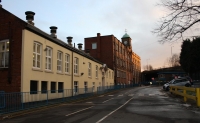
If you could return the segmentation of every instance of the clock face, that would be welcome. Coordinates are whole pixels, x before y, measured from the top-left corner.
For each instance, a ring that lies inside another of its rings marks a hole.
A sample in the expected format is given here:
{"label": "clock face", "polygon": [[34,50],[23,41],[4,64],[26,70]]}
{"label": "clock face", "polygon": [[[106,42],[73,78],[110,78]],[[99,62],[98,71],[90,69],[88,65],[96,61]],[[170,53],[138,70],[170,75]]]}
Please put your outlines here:
{"label": "clock face", "polygon": [[129,43],[126,41],[124,41],[124,44],[127,45]]}

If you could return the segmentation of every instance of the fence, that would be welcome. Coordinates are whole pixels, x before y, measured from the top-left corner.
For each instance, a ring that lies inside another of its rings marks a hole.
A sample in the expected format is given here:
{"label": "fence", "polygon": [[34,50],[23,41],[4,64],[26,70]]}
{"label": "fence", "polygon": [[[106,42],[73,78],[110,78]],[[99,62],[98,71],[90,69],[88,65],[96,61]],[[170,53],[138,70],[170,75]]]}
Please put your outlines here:
{"label": "fence", "polygon": [[200,88],[194,88],[188,87],[174,86],[170,86],[170,92],[184,97],[184,100],[186,103],[187,99],[191,99],[196,101],[197,106],[200,107]]}
{"label": "fence", "polygon": [[74,101],[75,100],[89,97],[94,95],[95,94],[101,94],[115,90],[123,88],[125,88],[137,86],[138,85],[133,85],[125,86],[118,85],[116,86],[111,86],[97,87],[97,91],[95,93],[94,88],[84,88],[72,89],[56,90],[40,91],[30,92],[26,92],[8,93],[0,92],[0,115],[3,114],[20,111],[23,110],[39,107],[43,106],[50,105],[58,103]]}

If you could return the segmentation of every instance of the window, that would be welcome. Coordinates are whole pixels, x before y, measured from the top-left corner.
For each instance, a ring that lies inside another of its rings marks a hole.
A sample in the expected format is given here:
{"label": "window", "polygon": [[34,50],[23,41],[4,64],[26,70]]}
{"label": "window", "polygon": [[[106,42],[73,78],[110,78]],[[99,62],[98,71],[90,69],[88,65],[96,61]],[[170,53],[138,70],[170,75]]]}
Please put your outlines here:
{"label": "window", "polygon": [[111,74],[109,70],[109,78],[111,78]]}
{"label": "window", "polygon": [[74,74],[78,74],[78,58],[74,58]]}
{"label": "window", "polygon": [[51,93],[56,93],[56,82],[51,82]]}
{"label": "window", "polygon": [[42,81],[41,84],[41,93],[47,93],[47,82],[46,81]]}
{"label": "window", "polygon": [[87,84],[89,83],[85,82],[84,83],[84,88],[86,93],[88,91],[87,87],[88,85]]}
{"label": "window", "polygon": [[99,82],[99,86],[101,86],[101,82]]}
{"label": "window", "polygon": [[51,70],[52,68],[52,48],[48,47],[46,47],[46,66],[45,64],[46,68],[44,69]]}
{"label": "window", "polygon": [[3,40],[5,41],[1,41],[0,44],[0,68],[3,68],[8,67],[9,63],[9,40]]}
{"label": "window", "polygon": [[98,66],[96,66],[96,78],[98,78]]}
{"label": "window", "polygon": [[78,82],[76,81],[74,81],[74,92],[77,93],[78,91]]}
{"label": "window", "polygon": [[117,69],[117,77],[120,77],[120,73]]}
{"label": "window", "polygon": [[91,77],[91,63],[88,63],[88,76]]}
{"label": "window", "polygon": [[118,44],[116,44],[116,51],[118,51]]}
{"label": "window", "polygon": [[70,55],[69,54],[65,54],[65,72],[68,73],[69,73],[70,65]]}
{"label": "window", "polygon": [[95,82],[92,82],[93,93],[95,90]]}
{"label": "window", "polygon": [[97,49],[97,43],[92,43],[92,49]]}
{"label": "window", "polygon": [[36,68],[41,68],[41,51],[42,45],[40,43],[34,42],[33,49],[33,67]]}
{"label": "window", "polygon": [[36,81],[31,80],[30,83],[30,94],[37,94],[38,88],[38,82]]}
{"label": "window", "polygon": [[57,54],[57,72],[62,72],[62,52],[58,51]]}
{"label": "window", "polygon": [[63,82],[58,82],[58,93],[62,93],[63,91]]}

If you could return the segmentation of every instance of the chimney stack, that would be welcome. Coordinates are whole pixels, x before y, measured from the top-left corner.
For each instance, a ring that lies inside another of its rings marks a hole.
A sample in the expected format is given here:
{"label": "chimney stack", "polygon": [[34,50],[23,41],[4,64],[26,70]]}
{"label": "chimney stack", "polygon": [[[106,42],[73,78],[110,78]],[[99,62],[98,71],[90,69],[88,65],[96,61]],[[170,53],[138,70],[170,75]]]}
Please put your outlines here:
{"label": "chimney stack", "polygon": [[[2,5],[0,4],[0,8],[2,8]],[[1,4],[1,0],[0,1]]]}
{"label": "chimney stack", "polygon": [[70,36],[68,37],[67,38],[68,45],[72,46],[72,38],[74,38]]}
{"label": "chimney stack", "polygon": [[35,19],[34,18],[35,13],[31,11],[27,11],[25,12],[26,16],[26,19],[29,24],[34,25],[34,22],[31,22]]}
{"label": "chimney stack", "polygon": [[51,31],[50,32],[52,37],[55,38],[57,38],[56,32],[57,28],[56,26],[52,26],[50,27]]}
{"label": "chimney stack", "polygon": [[84,44],[80,43],[78,45],[77,43],[79,50],[82,50],[82,45]]}

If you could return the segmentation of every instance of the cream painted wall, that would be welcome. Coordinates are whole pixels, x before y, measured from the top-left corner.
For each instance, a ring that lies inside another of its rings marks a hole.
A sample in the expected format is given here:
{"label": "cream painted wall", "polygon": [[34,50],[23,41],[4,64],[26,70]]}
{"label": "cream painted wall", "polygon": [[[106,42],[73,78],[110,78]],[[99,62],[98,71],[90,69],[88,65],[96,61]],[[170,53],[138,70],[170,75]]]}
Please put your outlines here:
{"label": "cream painted wall", "polygon": [[[77,57],[79,62],[79,66],[78,75],[76,75],[72,76],[72,64],[75,62],[72,62],[72,51],[71,51],[56,44],[38,35],[27,30],[23,30],[23,34],[22,53],[22,67],[21,65],[22,70],[21,89],[22,92],[29,92],[30,90],[30,80],[33,80],[38,81],[38,91],[41,91],[41,81],[47,81],[48,83],[48,90],[50,90],[50,82],[57,82],[56,89],[57,91],[58,87],[58,82],[64,82],[64,89],[72,89],[73,86],[74,88],[74,81],[78,81],[78,88],[84,88],[84,82],[88,82],[88,88],[92,87],[94,85],[91,83],[95,82],[95,88],[98,86],[100,81],[102,84],[102,73],[100,69],[102,66],[101,64],[93,61],[87,58],[76,53],[73,53],[73,58]],[[63,71],[60,73],[57,72],[57,51],[61,51],[63,54],[62,56],[63,60],[64,60],[64,56],[66,53],[70,55],[70,73],[68,74],[64,73],[64,61],[62,63],[62,67]],[[33,47],[34,41],[35,41],[42,44],[42,52],[41,59],[42,57],[41,64],[41,69],[39,69],[33,68]],[[52,62],[52,71],[49,71],[45,70],[45,61],[46,51],[44,51],[47,46],[51,47],[53,49]],[[89,61],[92,65],[92,76],[88,78],[88,65]],[[112,78],[105,78],[105,82],[108,82],[113,84],[114,86],[114,78],[110,77]],[[98,76],[96,79],[95,74],[95,69],[97,65],[98,67]],[[113,70],[109,69],[109,71],[113,72]],[[85,73],[82,76],[81,73]]]}

